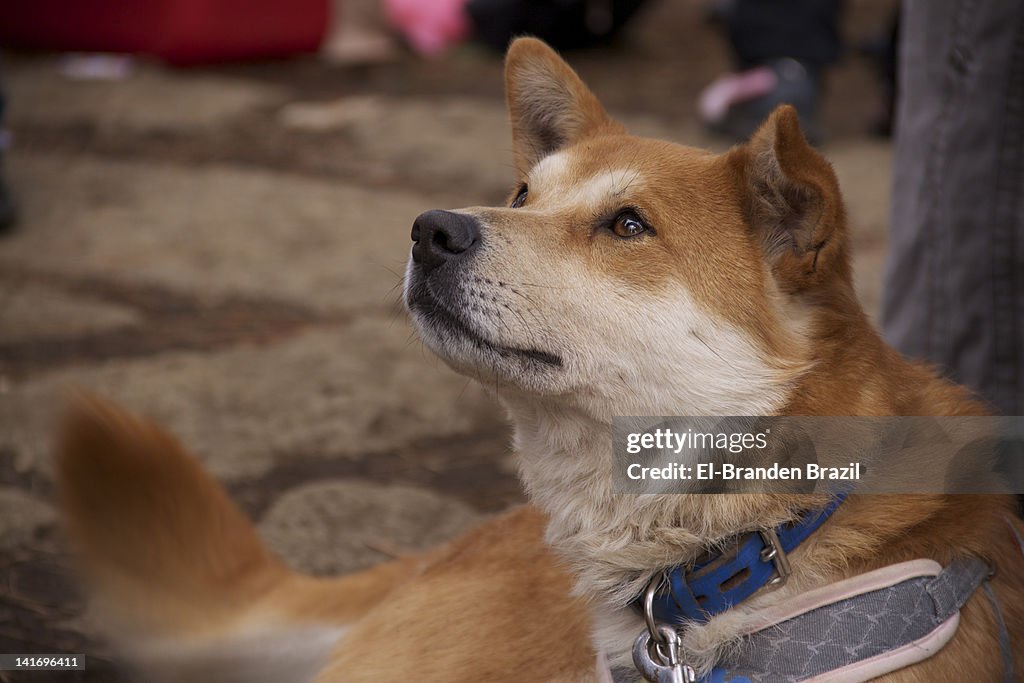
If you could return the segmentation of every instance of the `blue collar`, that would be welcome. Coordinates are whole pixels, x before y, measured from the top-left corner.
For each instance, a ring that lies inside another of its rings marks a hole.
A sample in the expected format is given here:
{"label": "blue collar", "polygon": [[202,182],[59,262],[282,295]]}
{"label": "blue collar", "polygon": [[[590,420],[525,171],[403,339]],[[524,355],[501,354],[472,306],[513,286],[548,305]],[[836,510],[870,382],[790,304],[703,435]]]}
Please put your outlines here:
{"label": "blue collar", "polygon": [[[657,621],[667,624],[678,625],[686,621],[704,622],[743,601],[765,586],[782,584],[788,577],[790,571],[787,555],[795,549],[827,520],[846,497],[846,492],[838,493],[824,508],[806,513],[796,520],[740,538],[738,550],[727,557],[720,553],[696,564],[679,566],[666,573],[668,591],[663,589],[654,594],[653,613]],[[633,603],[643,614],[643,596]]]}

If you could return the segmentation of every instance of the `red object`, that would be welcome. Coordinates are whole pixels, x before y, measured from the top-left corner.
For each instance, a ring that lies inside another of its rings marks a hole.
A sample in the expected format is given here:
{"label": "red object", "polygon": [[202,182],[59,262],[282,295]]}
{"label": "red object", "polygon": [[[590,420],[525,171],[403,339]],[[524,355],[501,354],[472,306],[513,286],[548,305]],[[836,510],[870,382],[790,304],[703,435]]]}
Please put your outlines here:
{"label": "red object", "polygon": [[69,51],[138,53],[156,56],[173,64],[184,65],[308,53],[318,49],[328,26],[331,0],[0,0],[0,46]]}

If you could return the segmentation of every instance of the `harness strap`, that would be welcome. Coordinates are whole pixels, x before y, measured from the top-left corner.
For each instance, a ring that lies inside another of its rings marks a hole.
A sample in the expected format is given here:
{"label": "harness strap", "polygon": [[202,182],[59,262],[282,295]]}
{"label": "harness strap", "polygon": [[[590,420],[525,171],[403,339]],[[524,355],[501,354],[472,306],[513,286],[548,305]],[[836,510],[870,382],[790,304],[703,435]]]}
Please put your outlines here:
{"label": "harness strap", "polygon": [[989,583],[985,582],[983,586],[986,595],[992,607],[999,632],[999,641],[1003,665],[1003,683],[1013,683],[1017,680],[1014,672],[1015,666],[1010,637],[997,596]]}
{"label": "harness strap", "polygon": [[[742,645],[729,654],[701,683],[793,683],[798,681],[840,683],[866,680],[927,659],[943,647],[954,635],[959,623],[959,610],[979,586],[987,580],[989,568],[982,560],[970,557],[956,560],[940,572],[937,563],[917,561],[888,567],[840,582],[814,592],[830,591],[843,597],[835,601],[814,605],[809,611],[787,616],[784,621],[755,618],[761,629],[746,636]],[[882,587],[877,584],[899,576],[904,564],[916,575]],[[851,585],[869,588],[864,592],[851,591]],[[934,568],[923,574],[929,564]]]}
{"label": "harness strap", "polygon": [[984,582],[992,571],[985,562],[977,558],[971,557],[957,560],[952,563],[930,582],[925,586],[935,604],[936,620],[941,621],[957,613],[971,596],[976,588]]}

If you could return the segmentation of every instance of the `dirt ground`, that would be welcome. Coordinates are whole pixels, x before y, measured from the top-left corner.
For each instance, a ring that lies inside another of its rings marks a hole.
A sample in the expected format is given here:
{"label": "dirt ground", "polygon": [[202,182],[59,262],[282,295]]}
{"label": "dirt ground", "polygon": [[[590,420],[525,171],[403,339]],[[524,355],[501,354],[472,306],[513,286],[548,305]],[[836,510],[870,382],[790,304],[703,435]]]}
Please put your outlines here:
{"label": "dirt ground", "polygon": [[[0,652],[86,652],[89,669],[82,675],[25,674],[24,681],[127,681],[105,646],[89,636],[89,618],[66,570],[67,556],[55,519],[50,451],[53,417],[67,388],[84,386],[160,420],[192,447],[256,521],[270,544],[296,568],[319,573],[344,572],[435,544],[520,499],[502,417],[480,388],[443,367],[415,340],[400,304],[399,284],[413,218],[424,209],[496,202],[513,183],[498,56],[466,46],[435,62],[405,57],[379,66],[336,66],[315,58],[178,71],[143,62],[126,81],[76,82],[59,75],[57,56],[10,54],[3,61],[15,142],[7,163],[23,217],[17,232],[0,240]],[[728,64],[726,48],[702,21],[698,3],[662,1],[651,6],[613,47],[568,55],[612,111],[638,132],[724,150],[726,143],[707,137],[693,119],[695,95]],[[888,206],[890,146],[866,133],[879,93],[869,66],[855,55],[854,45],[885,26],[891,2],[853,2],[844,27],[852,50],[830,76],[825,106],[826,150],[844,186],[854,227],[859,291],[870,310],[878,308]]]}

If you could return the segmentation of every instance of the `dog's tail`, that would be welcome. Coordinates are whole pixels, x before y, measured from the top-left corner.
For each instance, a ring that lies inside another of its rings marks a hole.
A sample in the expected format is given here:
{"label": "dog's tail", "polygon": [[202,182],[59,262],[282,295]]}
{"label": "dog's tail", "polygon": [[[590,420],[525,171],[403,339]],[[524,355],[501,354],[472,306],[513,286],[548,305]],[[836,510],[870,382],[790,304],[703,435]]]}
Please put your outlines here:
{"label": "dog's tail", "polygon": [[323,664],[348,622],[367,609],[370,596],[380,597],[397,570],[389,567],[332,581],[299,576],[285,567],[264,545],[250,522],[202,467],[174,438],[152,423],[134,417],[109,403],[90,397],[76,399],[60,433],[57,451],[57,473],[63,518],[102,629],[133,665],[144,669],[148,680],[217,681],[310,680]]}

